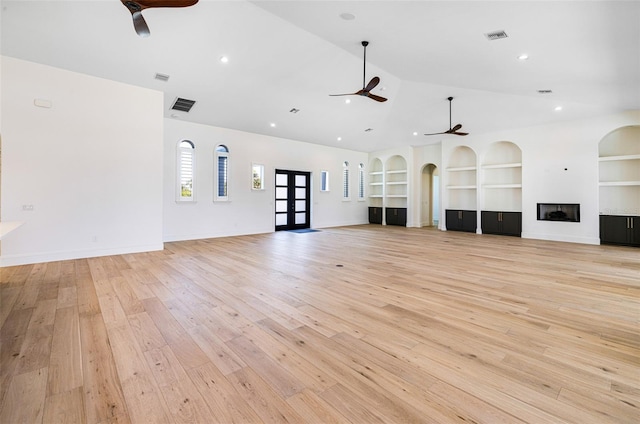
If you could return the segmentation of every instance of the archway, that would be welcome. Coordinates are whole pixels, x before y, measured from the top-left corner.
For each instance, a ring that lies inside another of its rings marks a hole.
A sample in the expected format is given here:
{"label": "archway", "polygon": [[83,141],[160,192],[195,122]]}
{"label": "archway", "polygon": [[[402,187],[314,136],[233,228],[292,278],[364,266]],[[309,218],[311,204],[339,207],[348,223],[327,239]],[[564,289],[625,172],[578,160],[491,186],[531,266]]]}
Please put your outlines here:
{"label": "archway", "polygon": [[437,227],[440,220],[439,214],[440,210],[440,188],[439,171],[436,165],[430,163],[423,167],[421,173],[421,181],[420,226],[423,227],[429,227],[433,226]]}

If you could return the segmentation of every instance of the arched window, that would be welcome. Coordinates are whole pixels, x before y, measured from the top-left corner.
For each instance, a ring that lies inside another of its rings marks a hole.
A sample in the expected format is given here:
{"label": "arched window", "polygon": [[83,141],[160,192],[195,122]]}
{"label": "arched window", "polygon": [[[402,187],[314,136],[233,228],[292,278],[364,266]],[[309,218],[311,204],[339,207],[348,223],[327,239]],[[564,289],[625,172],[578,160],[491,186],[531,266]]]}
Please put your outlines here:
{"label": "arched window", "polygon": [[215,188],[214,197],[214,201],[227,201],[229,194],[228,190],[229,180],[229,149],[224,145],[218,145],[215,150],[214,155],[214,165],[215,169],[214,178],[214,184]]}
{"label": "arched window", "polygon": [[349,200],[350,198],[349,172],[349,163],[350,162],[346,161],[343,164],[343,200]]}
{"label": "arched window", "polygon": [[181,140],[177,146],[177,201],[189,202],[190,201],[195,201],[195,147],[194,143],[188,140]]}
{"label": "arched window", "polygon": [[361,163],[358,166],[358,200],[360,201],[364,200],[365,196],[365,183],[364,179],[365,175],[364,170],[364,165],[365,164]]}

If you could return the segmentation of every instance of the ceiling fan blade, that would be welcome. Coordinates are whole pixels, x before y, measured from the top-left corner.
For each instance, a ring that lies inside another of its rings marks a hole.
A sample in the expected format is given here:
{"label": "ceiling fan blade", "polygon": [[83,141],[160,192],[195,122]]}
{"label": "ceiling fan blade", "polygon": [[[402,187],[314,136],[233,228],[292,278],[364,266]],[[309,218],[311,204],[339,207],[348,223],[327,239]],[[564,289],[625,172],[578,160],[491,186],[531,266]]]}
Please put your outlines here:
{"label": "ceiling fan blade", "polygon": [[380,78],[376,76],[377,77],[373,77],[364,89],[364,91],[368,92],[370,91],[378,85],[380,81]]}
{"label": "ceiling fan blade", "polygon": [[359,95],[358,93],[347,93],[343,94],[331,94],[328,96],[344,96]]}
{"label": "ceiling fan blade", "polygon": [[470,133],[462,132],[452,132],[451,134],[462,136],[465,136],[469,134]]}
{"label": "ceiling fan blade", "polygon": [[441,132],[437,133],[435,133],[423,134],[426,136],[430,136],[437,135],[448,134],[445,132]]}
{"label": "ceiling fan blade", "polygon": [[196,4],[199,0],[137,0],[133,1],[121,0],[124,4],[125,1],[130,2],[136,3],[143,9],[147,8],[168,7],[187,7]]}
{"label": "ceiling fan blade", "polygon": [[457,131],[462,128],[462,125],[460,124],[458,124],[456,125],[448,131],[454,132]]}
{"label": "ceiling fan blade", "polygon": [[387,98],[386,98],[376,95],[369,93],[368,92],[367,97],[368,97],[374,100],[379,102],[383,102],[387,101]]}
{"label": "ceiling fan blade", "polygon": [[133,20],[134,28],[137,34],[141,37],[147,37],[151,34],[148,26],[141,12],[141,11],[132,12],[132,16]]}

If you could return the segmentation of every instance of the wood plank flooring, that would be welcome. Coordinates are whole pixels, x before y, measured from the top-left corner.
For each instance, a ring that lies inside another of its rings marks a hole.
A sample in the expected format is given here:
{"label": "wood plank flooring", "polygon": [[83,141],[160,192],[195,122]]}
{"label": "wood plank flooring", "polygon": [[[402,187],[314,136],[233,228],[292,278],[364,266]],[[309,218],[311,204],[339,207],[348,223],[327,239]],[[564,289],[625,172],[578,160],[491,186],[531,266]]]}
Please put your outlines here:
{"label": "wood plank flooring", "polygon": [[166,243],[164,251],[9,267],[0,270],[0,423],[581,423],[640,423],[640,248],[582,245],[423,229],[362,225],[300,234],[287,232],[183,242]]}

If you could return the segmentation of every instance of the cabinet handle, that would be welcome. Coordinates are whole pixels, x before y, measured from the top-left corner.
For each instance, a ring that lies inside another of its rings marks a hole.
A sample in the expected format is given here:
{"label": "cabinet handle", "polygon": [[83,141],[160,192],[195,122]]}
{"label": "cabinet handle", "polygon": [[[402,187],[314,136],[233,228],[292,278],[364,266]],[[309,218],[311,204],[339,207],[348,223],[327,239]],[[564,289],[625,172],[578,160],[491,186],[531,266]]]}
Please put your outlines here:
{"label": "cabinet handle", "polygon": [[635,218],[631,217],[627,219],[629,219],[630,227],[628,228],[633,229],[634,227],[634,219]]}

